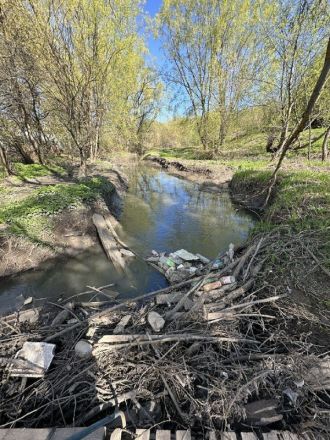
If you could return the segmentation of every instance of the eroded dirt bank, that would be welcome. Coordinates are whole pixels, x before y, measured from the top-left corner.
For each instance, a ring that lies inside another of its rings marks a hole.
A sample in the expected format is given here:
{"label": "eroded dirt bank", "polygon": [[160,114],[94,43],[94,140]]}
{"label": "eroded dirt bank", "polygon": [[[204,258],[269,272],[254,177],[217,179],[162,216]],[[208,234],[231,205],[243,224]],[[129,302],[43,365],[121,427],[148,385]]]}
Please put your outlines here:
{"label": "eroded dirt bank", "polygon": [[[3,205],[10,197],[11,203],[6,213],[8,217],[12,214],[14,219],[0,225],[0,277],[8,276],[37,267],[46,260],[57,258],[72,257],[94,245],[98,239],[92,220],[93,213],[118,215],[121,209],[122,199],[128,187],[125,173],[117,167],[112,167],[108,164],[104,166],[94,164],[89,167],[87,179],[82,180],[66,179],[56,176],[46,176],[19,182],[8,179],[3,186],[5,190],[3,198]],[[37,207],[34,215],[33,203]],[[16,212],[21,209],[22,214]]]}

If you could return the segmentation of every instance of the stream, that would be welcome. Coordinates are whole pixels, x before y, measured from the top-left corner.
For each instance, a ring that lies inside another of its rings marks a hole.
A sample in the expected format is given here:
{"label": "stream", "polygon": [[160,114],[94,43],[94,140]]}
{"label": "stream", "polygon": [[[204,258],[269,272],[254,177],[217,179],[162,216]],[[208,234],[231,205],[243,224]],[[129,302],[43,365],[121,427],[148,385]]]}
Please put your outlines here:
{"label": "stream", "polygon": [[[199,191],[199,185],[150,167],[137,168],[133,167],[130,171],[130,188],[125,200],[120,220],[121,226],[116,233],[136,252],[143,256],[149,255],[151,250],[170,252],[183,248],[193,253],[197,252],[209,258],[214,258],[221,252],[228,248],[229,243],[240,244],[247,238],[250,229],[255,223],[254,216],[233,204],[227,191],[218,193]],[[116,273],[111,263],[106,257],[99,244],[75,257],[62,260],[46,262],[38,270],[26,272],[0,281],[0,312],[5,313],[20,307],[26,298],[31,296],[36,299],[35,303],[46,298],[51,301],[87,290],[86,286],[98,286],[115,283],[112,289],[120,293],[119,299],[128,298],[167,286],[167,281],[160,273],[138,258],[129,258],[129,273],[124,278]],[[101,294],[98,300],[106,300]]]}

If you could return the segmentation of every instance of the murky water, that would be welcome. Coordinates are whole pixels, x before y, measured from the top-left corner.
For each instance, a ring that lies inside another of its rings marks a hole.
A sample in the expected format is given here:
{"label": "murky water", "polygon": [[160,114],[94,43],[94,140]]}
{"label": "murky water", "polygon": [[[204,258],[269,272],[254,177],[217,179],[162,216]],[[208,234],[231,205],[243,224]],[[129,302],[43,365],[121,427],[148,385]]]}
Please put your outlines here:
{"label": "murky water", "polygon": [[[254,221],[251,215],[233,205],[227,192],[218,194],[199,191],[198,185],[172,176],[164,172],[147,167],[139,171],[134,167],[131,171],[129,192],[125,200],[121,220],[122,227],[117,231],[120,237],[133,249],[144,257],[153,249],[160,251],[172,251],[183,248],[213,258],[228,247],[229,243],[239,244],[245,240]],[[98,286],[115,283],[112,289],[120,292],[120,298],[130,297],[166,286],[167,282],[160,273],[149,266],[142,260],[135,258],[129,260],[129,274],[123,278],[116,273],[100,246],[96,246],[78,256],[63,261],[45,263],[41,270],[27,272],[13,278],[0,281],[0,310],[3,312],[20,306],[26,297],[55,299],[60,295],[64,297],[86,290],[86,286]]]}

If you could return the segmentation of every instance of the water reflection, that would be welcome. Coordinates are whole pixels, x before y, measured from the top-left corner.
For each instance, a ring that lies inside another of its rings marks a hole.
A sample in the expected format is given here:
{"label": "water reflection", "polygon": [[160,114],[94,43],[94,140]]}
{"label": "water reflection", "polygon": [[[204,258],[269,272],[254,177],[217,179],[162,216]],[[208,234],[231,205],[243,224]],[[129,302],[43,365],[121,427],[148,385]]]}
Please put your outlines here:
{"label": "water reflection", "polygon": [[[141,169],[133,168],[131,172],[130,189],[125,201],[124,208],[121,218],[122,228],[117,232],[137,253],[145,255],[152,249],[163,251],[172,251],[183,247],[192,252],[198,252],[212,258],[227,247],[230,242],[237,244],[245,239],[254,221],[249,214],[234,207],[227,192],[221,194],[202,192],[198,190],[198,185],[150,168]],[[0,281],[0,308],[4,311],[19,306],[27,296],[55,298],[60,294],[65,297],[86,289],[87,285],[95,286],[116,283],[115,289],[121,293],[121,298],[130,297],[165,286],[166,282],[160,274],[140,260],[135,259],[130,262],[130,272],[128,276],[122,277],[116,274],[99,245],[76,257],[64,261],[46,263],[41,271],[28,272],[14,278]]]}

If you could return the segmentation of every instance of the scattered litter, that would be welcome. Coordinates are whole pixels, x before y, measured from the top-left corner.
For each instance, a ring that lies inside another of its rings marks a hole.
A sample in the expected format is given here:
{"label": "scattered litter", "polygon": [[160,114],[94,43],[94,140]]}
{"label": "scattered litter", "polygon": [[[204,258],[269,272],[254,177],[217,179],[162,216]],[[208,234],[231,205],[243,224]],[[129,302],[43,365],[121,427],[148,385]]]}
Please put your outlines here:
{"label": "scattered litter", "polygon": [[25,300],[23,304],[25,305],[29,305],[30,304],[33,302],[33,297],[29,296],[31,297],[29,297],[26,299]]}
{"label": "scattered litter", "polygon": [[220,281],[222,285],[232,284],[236,282],[236,280],[234,276],[225,276],[220,278]]}
{"label": "scattered litter", "polygon": [[183,260],[188,261],[194,261],[199,260],[199,258],[198,256],[193,254],[189,252],[184,249],[182,249],[175,252],[174,253],[175,255]]}
{"label": "scattered litter", "polygon": [[304,379],[303,379],[299,381],[294,381],[294,382],[297,387],[297,388],[301,388],[303,387],[305,383]]}
{"label": "scattered litter", "polygon": [[198,253],[196,253],[196,255],[203,264],[209,264],[210,262],[210,260],[204,256]]}
{"label": "scattered litter", "polygon": [[[208,264],[210,263],[210,260],[202,255],[198,254],[193,254],[181,248],[180,250],[167,254],[163,252],[159,253],[152,251],[150,257],[146,258],[147,262],[155,264],[168,280],[172,283],[176,283],[187,279],[194,275],[200,275]],[[223,266],[223,261],[218,260],[221,267]]]}
{"label": "scattered litter", "polygon": [[229,244],[228,256],[230,260],[230,262],[232,262],[234,258],[234,244],[232,243]]}
{"label": "scattered litter", "polygon": [[283,394],[287,396],[293,404],[294,405],[295,405],[299,396],[299,394],[294,391],[290,388],[286,388],[283,392]]}
{"label": "scattered litter", "polygon": [[18,377],[32,377],[39,378],[44,376],[50,365],[54,357],[54,351],[56,346],[53,344],[42,342],[32,342],[27,341],[23,345],[22,349],[17,352],[14,359],[19,359],[26,362],[26,366],[22,366],[22,367],[15,365],[11,367],[11,376]]}

